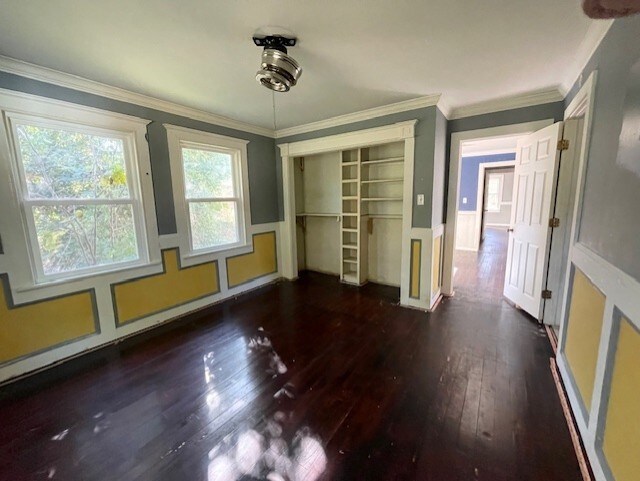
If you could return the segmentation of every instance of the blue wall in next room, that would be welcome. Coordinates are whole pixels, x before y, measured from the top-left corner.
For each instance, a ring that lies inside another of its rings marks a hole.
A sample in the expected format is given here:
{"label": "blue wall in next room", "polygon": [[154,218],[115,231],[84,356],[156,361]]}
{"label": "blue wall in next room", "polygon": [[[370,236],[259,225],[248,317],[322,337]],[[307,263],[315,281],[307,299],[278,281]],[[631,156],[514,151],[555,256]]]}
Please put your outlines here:
{"label": "blue wall in next room", "polygon": [[[462,162],[460,186],[459,199],[459,211],[475,211],[477,208],[477,192],[479,169],[479,163],[506,161],[515,160],[515,152],[511,153],[488,155],[481,156],[463,157]],[[463,204],[463,197],[467,197],[467,203]]]}

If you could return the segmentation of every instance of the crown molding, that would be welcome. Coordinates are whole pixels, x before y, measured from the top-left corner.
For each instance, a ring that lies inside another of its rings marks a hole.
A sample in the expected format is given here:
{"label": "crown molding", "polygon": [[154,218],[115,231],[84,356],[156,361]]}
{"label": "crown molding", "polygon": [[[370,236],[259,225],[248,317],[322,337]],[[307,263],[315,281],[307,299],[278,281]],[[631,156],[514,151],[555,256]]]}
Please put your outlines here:
{"label": "crown molding", "polygon": [[585,67],[608,32],[614,21],[612,18],[605,20],[593,20],[588,29],[579,47],[573,56],[573,61],[567,75],[561,85],[561,91],[565,97],[575,83],[580,77]]}
{"label": "crown molding", "polygon": [[564,100],[564,96],[558,87],[551,89],[527,93],[519,95],[501,98],[454,108],[450,112],[449,120],[457,119],[496,112],[526,107],[560,101]]}
{"label": "crown molding", "polygon": [[275,137],[278,139],[290,136],[348,124],[371,119],[388,115],[437,105],[440,98],[440,94],[435,95],[430,95],[360,111],[305,124],[288,128],[277,130]]}
{"label": "crown molding", "polygon": [[273,138],[275,134],[273,130],[193,108],[115,87],[74,75],[14,59],[9,57],[0,56],[0,71],[7,72],[31,79],[124,102],[165,112],[223,127]]}
{"label": "crown molding", "polygon": [[448,102],[444,99],[444,95],[441,95],[439,100],[438,101],[437,106],[441,112],[445,117],[448,121],[451,117],[452,113],[452,109]]}

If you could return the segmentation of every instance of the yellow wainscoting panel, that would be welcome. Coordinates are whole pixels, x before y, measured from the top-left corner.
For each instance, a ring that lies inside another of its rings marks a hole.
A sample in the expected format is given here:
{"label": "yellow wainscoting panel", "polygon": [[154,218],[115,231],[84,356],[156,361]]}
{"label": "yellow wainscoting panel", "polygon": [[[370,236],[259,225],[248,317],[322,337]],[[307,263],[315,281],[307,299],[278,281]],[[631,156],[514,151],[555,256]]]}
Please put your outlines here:
{"label": "yellow wainscoting panel", "polygon": [[432,267],[432,275],[431,296],[433,297],[440,287],[440,274],[441,258],[442,236],[439,236],[433,240]]}
{"label": "yellow wainscoting panel", "polygon": [[277,273],[276,233],[273,231],[252,235],[253,250],[251,253],[234,256],[226,259],[228,284],[229,288],[238,286],[267,275]]}
{"label": "yellow wainscoting panel", "polygon": [[410,297],[416,299],[420,298],[421,253],[422,241],[419,239],[411,239],[411,260],[410,283]]}
{"label": "yellow wainscoting panel", "polygon": [[14,306],[7,276],[0,276],[0,336],[0,363],[6,362],[53,348],[92,334],[99,332],[94,290],[84,291],[35,302]]}
{"label": "yellow wainscoting panel", "polygon": [[209,262],[193,266],[182,268],[180,264],[178,249],[171,249],[162,251],[164,271],[161,273],[131,280],[112,285],[112,295],[117,324],[121,325],[175,307],[218,293],[220,289],[217,261]]}
{"label": "yellow wainscoting panel", "polygon": [[616,481],[635,481],[640,477],[640,334],[627,319],[622,318],[619,333],[611,381],[611,387],[604,430],[603,451],[612,472]]}
{"label": "yellow wainscoting panel", "polygon": [[575,268],[574,279],[572,288],[565,350],[565,354],[571,371],[587,411],[589,411],[591,404],[603,319],[605,303],[605,297],[579,269]]}

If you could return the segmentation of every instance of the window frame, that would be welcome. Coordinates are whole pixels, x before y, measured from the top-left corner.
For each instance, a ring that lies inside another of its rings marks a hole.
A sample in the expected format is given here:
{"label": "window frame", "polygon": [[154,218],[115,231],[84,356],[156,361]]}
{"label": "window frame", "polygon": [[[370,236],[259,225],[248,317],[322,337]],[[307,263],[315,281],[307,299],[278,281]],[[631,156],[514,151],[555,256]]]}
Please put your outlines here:
{"label": "window frame", "polygon": [[[489,173],[487,177],[487,187],[486,212],[500,212],[501,210],[503,194],[504,174],[496,173]],[[489,190],[490,188],[492,178],[498,179],[498,190],[497,194],[498,198],[497,204],[497,208],[490,208],[489,195],[491,195]]]}
{"label": "window frame", "polygon": [[[62,282],[70,282],[98,275],[146,266],[159,262],[159,242],[149,155],[146,140],[146,126],[150,121],[134,117],[70,103],[23,94],[17,94],[0,92],[0,154],[6,154],[7,162],[1,162],[0,174],[7,174],[9,187],[5,195],[0,196],[0,201],[5,205],[0,210],[0,231],[3,235],[5,252],[12,251],[11,271],[17,279],[18,291],[50,285]],[[29,198],[22,155],[17,139],[17,129],[19,125],[31,125],[119,139],[123,141],[129,198],[115,201],[66,198],[61,202]],[[134,260],[81,268],[70,271],[51,274],[45,274],[32,208],[33,205],[61,205],[65,203],[83,205],[93,204],[97,205],[124,204],[131,205],[137,244],[138,258]],[[22,227],[15,229],[16,222]]]}
{"label": "window frame", "polygon": [[[218,258],[219,254],[249,247],[248,235],[251,224],[247,156],[247,145],[250,141],[167,124],[163,124],[167,132],[176,218],[177,231],[182,259],[197,258],[204,256],[210,258]],[[209,197],[188,199],[186,195],[184,168],[182,148],[192,148],[217,152],[231,154],[233,166],[234,197]],[[231,201],[236,202],[236,213],[238,236],[238,242],[198,249],[193,249],[189,204],[196,201],[211,202]]]}

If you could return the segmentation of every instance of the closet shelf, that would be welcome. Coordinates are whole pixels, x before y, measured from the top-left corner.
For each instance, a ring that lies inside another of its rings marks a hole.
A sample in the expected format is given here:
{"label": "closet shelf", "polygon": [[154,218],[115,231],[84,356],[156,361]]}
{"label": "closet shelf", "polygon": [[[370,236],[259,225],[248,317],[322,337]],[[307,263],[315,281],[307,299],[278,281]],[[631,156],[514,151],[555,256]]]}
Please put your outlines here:
{"label": "closet shelf", "polygon": [[352,249],[356,249],[357,251],[357,244],[343,244],[342,246],[343,248]]}
{"label": "closet shelf", "polygon": [[356,165],[360,162],[356,161],[352,161],[348,162],[344,162],[340,165],[343,166],[351,166]]}
{"label": "closet shelf", "polygon": [[342,180],[342,183],[356,183],[359,181],[356,179],[346,179]]}
{"label": "closet shelf", "polygon": [[366,216],[372,219],[397,219],[401,220],[403,216],[401,215],[403,214],[369,214]]}
{"label": "closet shelf", "polygon": [[357,264],[358,262],[356,257],[344,257],[342,261],[346,263]]}
{"label": "closet shelf", "polygon": [[357,233],[358,231],[357,229],[353,228],[343,228],[342,231],[344,232],[348,232]]}
{"label": "closet shelf", "polygon": [[356,196],[343,196],[342,198],[343,202],[345,200],[357,200],[358,197]]}
{"label": "closet shelf", "polygon": [[297,212],[296,217],[338,217],[342,215],[343,214],[337,213],[298,213]]}
{"label": "closet shelf", "polygon": [[404,161],[404,157],[395,157],[391,158],[375,160],[362,161],[362,165],[380,164],[397,163],[401,163]]}
{"label": "closet shelf", "polygon": [[342,216],[356,216],[359,214],[357,213],[342,213]]}
{"label": "closet shelf", "polygon": [[367,184],[384,183],[388,183],[403,182],[403,178],[392,178],[390,179],[384,179],[368,180],[364,180],[360,182],[363,184]]}
{"label": "closet shelf", "polygon": [[356,274],[346,274],[346,272],[343,276],[343,281],[347,283],[354,284],[358,284],[358,280],[357,279]]}
{"label": "closet shelf", "polygon": [[362,198],[362,201],[401,201],[404,199],[401,197],[379,197],[375,198]]}

